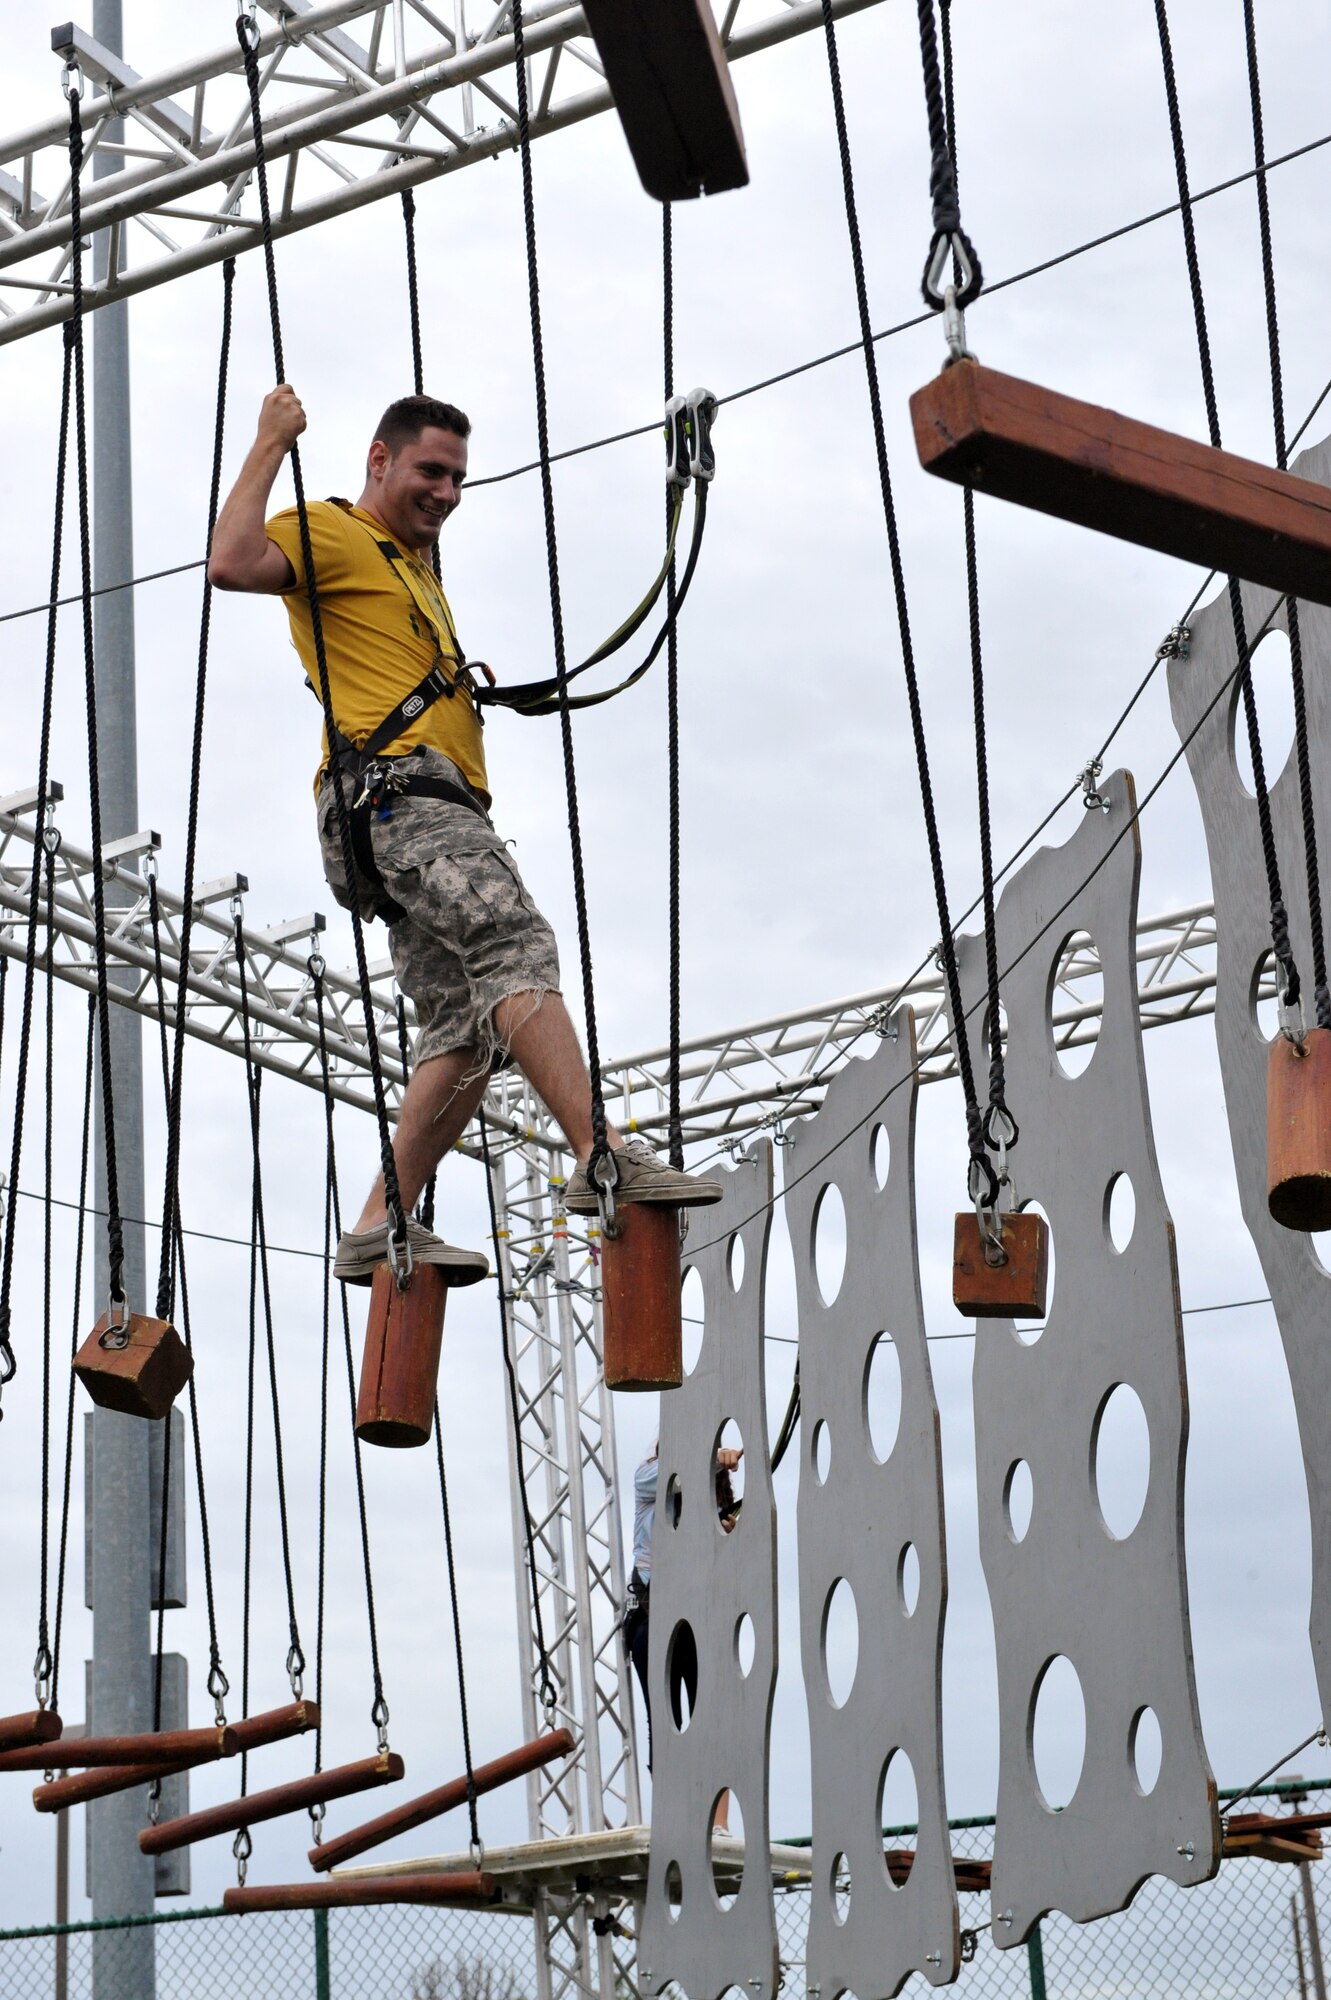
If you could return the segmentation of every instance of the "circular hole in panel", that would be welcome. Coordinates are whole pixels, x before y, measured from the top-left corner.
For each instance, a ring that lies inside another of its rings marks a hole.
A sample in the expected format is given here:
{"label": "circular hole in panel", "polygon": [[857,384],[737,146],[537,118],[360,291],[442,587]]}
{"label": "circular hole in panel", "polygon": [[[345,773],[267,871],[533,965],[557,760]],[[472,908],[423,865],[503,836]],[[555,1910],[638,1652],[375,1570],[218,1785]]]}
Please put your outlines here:
{"label": "circular hole in panel", "polygon": [[745,1611],[736,1622],[734,1638],[735,1655],[741,1676],[747,1678],[752,1669],[756,1647],[756,1637],[752,1620],[749,1614]]}
{"label": "circular hole in panel", "polygon": [[672,1530],[678,1528],[682,1514],[682,1489],[678,1475],[672,1472],[667,1481],[663,1505],[663,1511],[666,1522]]}
{"label": "circular hole in panel", "polygon": [[[734,1419],[729,1419],[722,1427],[717,1437],[714,1455],[715,1473],[715,1490],[718,1524],[725,1531],[726,1524],[723,1515],[728,1515],[743,1500],[744,1486],[743,1440],[738,1426]],[[723,1466],[719,1462],[721,1453],[738,1454],[737,1464]]]}
{"label": "circular hole in panel", "polygon": [[831,1451],[830,1431],[826,1422],[820,1418],[811,1432],[810,1463],[817,1484],[824,1484],[830,1471]]}
{"label": "circular hole in panel", "polygon": [[1130,1243],[1135,1225],[1136,1211],[1135,1191],[1131,1180],[1126,1172],[1119,1172],[1112,1177],[1106,1190],[1104,1209],[1104,1219],[1107,1236],[1114,1250],[1122,1255]]}
{"label": "circular hole in panel", "polygon": [[1163,1750],[1160,1726],[1154,1711],[1147,1705],[1135,1712],[1129,1732],[1129,1748],[1135,1782],[1142,1796],[1149,1796],[1154,1789],[1159,1777]]}
{"label": "circular hole in panel", "polygon": [[845,1578],[838,1578],[834,1583],[825,1602],[822,1620],[821,1641],[825,1681],[832,1705],[841,1708],[848,1699],[854,1684],[858,1660],[859,1631],[857,1609],[853,1590]]}
{"label": "circular hole in panel", "polygon": [[918,1603],[920,1584],[920,1563],[917,1549],[913,1543],[907,1543],[902,1549],[897,1566],[897,1588],[900,1603],[905,1616],[912,1616]]}
{"label": "circular hole in panel", "polygon": [[1056,1279],[1056,1244],[1048,1216],[1042,1204],[1037,1201],[1028,1201],[1020,1204],[1022,1213],[1036,1213],[1044,1218],[1048,1232],[1046,1303],[1045,1319],[1039,1320],[1013,1320],[1016,1337],[1025,1345],[1033,1345],[1043,1333],[1054,1303]]}
{"label": "circular hole in panel", "polygon": [[1307,1241],[1315,1261],[1324,1272],[1331,1273],[1331,1231],[1308,1232]]}
{"label": "circular hole in panel", "polygon": [[1086,931],[1076,931],[1065,939],[1052,964],[1048,994],[1048,1026],[1058,1067],[1069,1079],[1083,1074],[1092,1059],[1099,1036],[1104,987],[1100,956],[1095,942]]}
{"label": "circular hole in panel", "polygon": [[1267,1043],[1272,1042],[1279,1031],[1279,1013],[1276,982],[1276,965],[1273,951],[1267,950],[1254,968],[1249,997],[1250,1011],[1258,1032]]}
{"label": "circular hole in panel", "polygon": [[[1294,739],[1294,715],[1290,647],[1286,633],[1272,628],[1261,638],[1251,656],[1250,673],[1258,720],[1263,763],[1268,787],[1273,789],[1290,755]],[[1238,777],[1249,797],[1256,796],[1250,743],[1240,683],[1236,679],[1231,702],[1230,721],[1232,754]]]}
{"label": "circular hole in panel", "polygon": [[1076,1791],[1085,1757],[1086,1721],[1084,1697],[1076,1670],[1065,1656],[1055,1655],[1041,1671],[1032,1694],[1028,1733],[1028,1741],[1035,1780],[1042,1801],[1049,1811],[1058,1811],[1070,1802]]}
{"label": "circular hole in panel", "polygon": [[846,1256],[846,1233],[844,1204],[838,1188],[832,1183],[821,1191],[814,1210],[812,1251],[818,1290],[824,1306],[831,1306],[838,1296],[844,1275]]}
{"label": "circular hole in panel", "polygon": [[673,1860],[668,1864],[665,1876],[665,1885],[668,1919],[672,1922],[678,1922],[682,1900],[682,1877],[679,1864]]}
{"label": "circular hole in panel", "polygon": [[698,1661],[695,1636],[688,1622],[681,1619],[673,1629],[667,1647],[666,1670],[672,1719],[678,1732],[684,1734],[691,1723],[697,1693]]}
{"label": "circular hole in panel", "polygon": [[1024,1541],[1030,1525],[1033,1505],[1033,1485],[1030,1467],[1026,1461],[1019,1459],[1010,1466],[1004,1484],[1002,1500],[1008,1533],[1015,1544]]}
{"label": "circular hole in panel", "polygon": [[895,1446],[899,1431],[902,1401],[902,1387],[899,1355],[892,1334],[884,1332],[876,1336],[866,1359],[863,1394],[865,1417],[871,1453],[880,1464],[887,1462]]}
{"label": "circular hole in panel", "polygon": [[738,1231],[730,1237],[727,1256],[727,1269],[730,1283],[733,1290],[738,1293],[743,1283],[745,1264],[745,1253],[742,1237]]}
{"label": "circular hole in panel", "polygon": [[830,1870],[829,1886],[832,1899],[834,1920],[839,1925],[844,1925],[849,1914],[851,1891],[851,1873],[848,1858],[843,1851],[835,1856]]}
{"label": "circular hole in panel", "polygon": [[729,1788],[722,1788],[714,1797],[710,1811],[711,1828],[709,1838],[714,1892],[722,1909],[731,1909],[737,1897],[743,1880],[742,1850],[732,1859],[728,1850],[723,1845],[725,1836],[730,1835],[742,1843],[744,1835],[744,1822],[739,1800]]}
{"label": "circular hole in panel", "polygon": [[701,1353],[704,1335],[704,1291],[700,1272],[694,1267],[688,1267],[683,1276],[681,1296],[683,1366],[686,1375],[691,1374],[696,1366]]}
{"label": "circular hole in panel", "polygon": [[1109,1391],[1100,1406],[1092,1432],[1091,1459],[1093,1491],[1106,1530],[1117,1540],[1126,1539],[1138,1525],[1146,1501],[1150,1472],[1150,1439],[1146,1416],[1138,1394],[1128,1384],[1118,1384]]}
{"label": "circular hole in panel", "polygon": [[886,1187],[890,1169],[890,1142],[886,1127],[880,1124],[874,1126],[870,1142],[870,1158],[871,1170],[875,1184],[880,1191]]}
{"label": "circular hole in panel", "polygon": [[878,1822],[883,1831],[885,1869],[890,1887],[903,1888],[911,1872],[918,1829],[918,1795],[912,1766],[906,1751],[895,1747],[885,1759],[878,1787]]}

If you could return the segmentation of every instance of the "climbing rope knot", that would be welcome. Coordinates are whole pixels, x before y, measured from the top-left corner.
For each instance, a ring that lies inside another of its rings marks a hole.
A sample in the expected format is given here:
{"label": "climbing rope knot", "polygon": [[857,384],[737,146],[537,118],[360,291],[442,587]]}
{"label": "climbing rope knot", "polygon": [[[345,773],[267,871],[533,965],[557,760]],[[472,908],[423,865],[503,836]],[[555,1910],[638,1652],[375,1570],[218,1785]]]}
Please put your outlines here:
{"label": "climbing rope knot", "polygon": [[1081,786],[1083,807],[1087,810],[1098,809],[1107,813],[1110,809],[1109,802],[1098,789],[1098,782],[1103,770],[1103,757],[1096,756],[1089,759],[1077,774],[1077,781]]}

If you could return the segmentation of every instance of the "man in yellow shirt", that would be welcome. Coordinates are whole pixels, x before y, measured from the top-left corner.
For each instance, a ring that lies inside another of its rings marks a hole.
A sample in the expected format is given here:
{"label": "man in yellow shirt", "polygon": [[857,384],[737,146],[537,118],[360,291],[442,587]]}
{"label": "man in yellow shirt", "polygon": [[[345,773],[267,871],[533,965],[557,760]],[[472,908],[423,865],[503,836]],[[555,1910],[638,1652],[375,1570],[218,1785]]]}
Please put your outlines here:
{"label": "man in yellow shirt", "polygon": [[[453,405],[414,395],[391,404],[375,430],[360,500],[315,502],[306,510],[335,729],[332,745],[325,738],[315,789],[325,873],[338,902],[387,921],[396,980],[415,1005],[418,1024],[415,1067],[402,1103],[393,1149],[403,1202],[409,1210],[478,1107],[493,1067],[516,1060],[563,1130],[579,1164],[565,1191],[569,1209],[592,1214],[598,1204],[585,1169],[593,1144],[590,1078],[561,994],[556,943],[488,816],[490,797],[472,673],[495,679],[489,666],[469,669],[429,553],[463,493],[470,421]],[[216,523],[208,566],[217,588],[283,595],[297,652],[313,685],[318,681],[312,614],[296,510],[265,518],[273,481],[307,419],[293,388],[282,384],[264,399],[257,437]],[[607,1134],[618,1173],[615,1200],[695,1205],[720,1199],[721,1185],[672,1170],[640,1137],[624,1141],[612,1126]],[[334,1271],[347,1281],[367,1283],[388,1252],[383,1177],[378,1178],[356,1226],[341,1236]],[[485,1255],[448,1245],[413,1218],[407,1228],[414,1259],[443,1266],[452,1283],[470,1283],[487,1274]],[[352,810],[354,880],[343,869],[335,784]]]}

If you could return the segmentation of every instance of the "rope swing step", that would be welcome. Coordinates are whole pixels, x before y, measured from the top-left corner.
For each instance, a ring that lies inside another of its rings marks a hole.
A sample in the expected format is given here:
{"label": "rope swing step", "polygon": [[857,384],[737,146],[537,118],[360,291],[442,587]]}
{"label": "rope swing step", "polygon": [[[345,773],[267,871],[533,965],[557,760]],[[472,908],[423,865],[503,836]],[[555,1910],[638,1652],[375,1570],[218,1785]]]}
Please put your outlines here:
{"label": "rope swing step", "polygon": [[34,1711],[0,1718],[0,1753],[54,1742],[62,1735],[63,1724],[60,1716],[47,1707]]}
{"label": "rope swing step", "polygon": [[995,497],[1313,602],[1331,605],[1331,490],[1310,481],[1004,374],[964,357],[910,397],[910,408],[918,457],[924,470]]}
{"label": "rope swing step", "polygon": [[137,1839],[141,1852],[154,1856],[224,1833],[247,1829],[251,1825],[401,1780],[406,1767],[397,1753],[382,1753],[142,1829]]}
{"label": "rope swing step", "polygon": [[83,1767],[96,1768],[146,1764],[159,1768],[188,1759],[211,1761],[236,1754],[241,1747],[233,1724],[175,1731],[57,1740],[45,1746],[12,1749],[0,1754],[0,1772]]}
{"label": "rope swing step", "polygon": [[585,0],[584,10],[640,180],[647,193],[663,203],[746,186],[749,176],[738,108],[724,52],[708,0]]}
{"label": "rope swing step", "polygon": [[575,1739],[566,1728],[546,1734],[371,1821],[309,1851],[310,1867],[319,1872],[329,1871],[403,1832],[411,1831],[467,1802],[469,1798],[495,1789],[574,1751]]}
{"label": "rope swing step", "polygon": [[228,1914],[240,1914],[401,1904],[467,1906],[495,1901],[499,1889],[494,1877],[478,1870],[455,1873],[407,1875],[368,1880],[313,1881],[295,1884],[230,1888],[223,1893],[223,1911]]}
{"label": "rope swing step", "polygon": [[56,1780],[34,1790],[33,1801],[37,1811],[57,1811],[145,1784],[159,1785],[163,1779],[229,1755],[239,1754],[302,1733],[318,1725],[318,1710],[314,1703],[301,1702],[248,1718],[216,1732],[223,1741],[223,1749],[205,1748],[167,1764],[140,1761],[87,1771],[75,1777]]}

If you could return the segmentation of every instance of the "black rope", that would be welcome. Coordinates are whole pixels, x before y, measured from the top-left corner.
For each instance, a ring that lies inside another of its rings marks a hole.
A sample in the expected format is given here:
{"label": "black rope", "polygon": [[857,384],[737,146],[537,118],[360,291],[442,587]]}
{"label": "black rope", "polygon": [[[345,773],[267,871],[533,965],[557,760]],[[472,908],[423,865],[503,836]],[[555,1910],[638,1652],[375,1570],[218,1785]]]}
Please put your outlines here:
{"label": "black rope", "polygon": [[[326,1591],[328,1442],[331,1344],[331,1298],[332,1266],[337,1238],[332,1150],[331,1096],[326,1071],[323,1075],[326,1124],[326,1161],[324,1203],[323,1257],[324,1266],[321,1307],[317,1573],[315,1651],[315,1703],[320,1718],[315,1730],[314,1771],[317,1775],[323,1768],[323,1706]],[[320,1033],[321,1057],[326,1051],[323,1019],[322,958],[313,953],[310,962]],[[323,1801],[314,1803],[309,1810],[316,1841],[321,1838],[325,1809]]]}
{"label": "black rope", "polygon": [[54,1086],[54,1027],[55,855],[59,837],[57,829],[49,827],[41,843],[44,856],[46,949],[45,1012],[45,1079],[43,1186],[42,1412],[41,1429],[39,1605],[34,1680],[39,1707],[46,1707],[53,1665],[49,1629],[49,1532],[50,1520],[52,1341]]}
{"label": "black rope", "polygon": [[70,1345],[71,1365],[67,1390],[62,1498],[56,1581],[50,1707],[58,1712],[58,1701],[64,1598],[71,1503],[76,1378],[71,1363],[78,1347],[81,1328],[82,1275],[86,1225],[85,1202],[91,1144],[95,1033],[95,995],[88,995],[78,1213],[73,1270],[73,1302]]}
{"label": "black rope", "polygon": [[[406,1220],[399,1189],[361,917],[353,895],[357,874],[345,788],[334,771],[332,782],[344,878],[352,888],[351,925],[364,1018],[390,1233],[396,1246],[406,1245]],[[255,170],[259,199],[272,347],[277,382],[286,381],[267,176],[266,153],[259,99],[259,78],[256,54],[257,28],[243,12],[235,22],[248,89],[255,154]],[[326,744],[331,748],[336,732],[299,446],[294,440],[289,451],[319,693],[324,713]]]}
{"label": "black rope", "polygon": [[594,1178],[600,1162],[608,1156],[607,1125],[600,1067],[592,959],[565,650],[550,453],[532,172],[524,30],[521,0],[512,0],[510,16],[514,41],[515,76],[537,426],[554,653],[558,684],[561,737],[590,1080],[593,1142],[588,1171]]}
{"label": "black rope", "polygon": [[[677,609],[678,597],[675,561],[672,556],[667,583],[667,691],[669,934],[668,1152],[671,1165],[681,1171],[684,1165],[680,1084],[681,998],[680,814]],[[674,394],[674,342],[672,205],[662,204],[663,320],[663,358],[664,392],[667,403]],[[667,533],[672,514],[673,498],[668,490],[666,499]]]}
{"label": "black rope", "polygon": [[[404,189],[401,196],[405,240],[414,391],[417,396],[424,394],[423,375],[423,356],[421,332],[415,230],[416,203],[413,189]],[[430,546],[430,562],[437,578],[441,573],[438,538]]]}
{"label": "black rope", "polygon": [[962,1005],[953,931],[950,918],[916,667],[872,335],[851,158],[831,0],[821,0],[851,254],[884,517],[887,534],[902,658],[941,941],[939,948],[952,1013],[958,1068],[965,1100],[972,1178],[991,1205],[997,1198],[998,1184],[987,1156]]}
{"label": "black rope", "polygon": [[[1309,906],[1317,1025],[1331,1028],[1331,994],[1328,990],[1324,927],[1307,723],[1299,607],[1293,596],[1286,601],[1295,722],[1295,737]],[[1245,35],[1254,145],[1255,169],[1271,379],[1276,464],[1286,470],[1288,455],[1284,406],[1281,349],[1268,197],[1261,94],[1253,0],[1244,0]]]}
{"label": "black rope", "polygon": [[97,710],[97,688],[92,615],[92,576],[83,326],[81,190],[83,147],[79,95],[71,88],[69,142],[71,249],[71,319],[73,350],[73,397],[81,582],[82,625],[89,768],[89,791],[101,1090],[107,1190],[107,1245],[110,1299],[113,1305],[125,1304],[123,1284],[124,1246],[119,1200],[108,980]]}
{"label": "black rope", "polygon": [[[373,1687],[371,1718],[377,1730],[386,1731],[389,1717],[382,1676],[361,1445],[355,1431],[356,1383],[346,1285],[339,1284],[344,1354],[350,1414]],[[335,1236],[341,1234],[341,1215],[333,1117],[334,1101],[330,1085],[330,1064],[326,1034],[322,961],[316,954],[309,963],[319,1036],[319,1051],[325,1112],[326,1166],[326,1217]],[[325,1262],[325,1326],[327,1318],[328,1285],[331,1277],[331,1262]]]}
{"label": "black rope", "polygon": [[[282,1555],[289,1625],[289,1648],[286,1667],[297,1700],[305,1667],[295,1607],[271,1290],[268,1263],[261,1158],[261,1097],[262,1069],[253,1056],[249,1008],[243,916],[237,908],[234,918],[234,942],[239,991],[239,1010],[250,1117],[252,1157],[252,1202],[254,1254],[262,1295],[273,1428],[277,1494]],[[253,1330],[255,1311],[255,1281],[252,1263],[250,1317]]]}
{"label": "black rope", "polygon": [[[933,0],[917,0],[922,66],[931,153],[930,188],[933,230],[920,287],[925,303],[934,311],[942,310],[946,300],[937,283],[941,255],[950,251],[955,262],[964,257],[968,270],[964,284],[958,283],[955,295],[956,306],[964,309],[979,296],[983,281],[980,263],[972,242],[963,229],[936,41]],[[950,27],[944,7],[945,51]]]}
{"label": "black rope", "polygon": [[531,1592],[534,1628],[538,1653],[538,1695],[548,1715],[552,1716],[559,1697],[545,1637],[535,1545],[535,1531],[528,1493],[524,1463],[520,1399],[505,1277],[506,1250],[501,1239],[487,1120],[482,1106],[477,1113],[488,1197],[492,1239],[495,1246],[496,1281],[500,1311],[501,1334],[512,1425],[514,1459],[523,1517]]}
{"label": "black rope", "polygon": [[[204,713],[209,649],[212,587],[205,570],[200,616],[179,951],[179,975],[176,998],[174,1046],[167,1103],[162,1235],[156,1311],[159,1319],[170,1321],[174,1304],[172,1249],[178,1196],[182,1074],[193,915]],[[223,310],[216,392],[213,451],[205,544],[210,552],[219,504],[231,334],[235,259],[223,263]]]}
{"label": "black rope", "polygon": [[[42,840],[35,839],[29,881],[23,994],[20,1018],[16,1089],[8,1186],[14,1192],[18,1189],[25,1122],[27,1071],[30,1050],[42,860]],[[73,328],[66,322],[58,435],[50,588],[52,604],[58,595],[61,566],[73,355]],[[11,1200],[5,1221],[3,1259],[0,1265],[0,1395],[17,1370],[10,1338],[12,1282],[16,1224],[16,1202]],[[37,810],[40,814],[47,804],[56,648],[56,615],[53,607],[48,613],[38,765]]]}
{"label": "black rope", "polygon": [[[153,1731],[162,1728],[162,1707],[167,1565],[169,1538],[171,1455],[171,1412],[163,1421],[163,1456],[157,1568],[157,1610],[153,1681]],[[154,853],[146,860],[150,929],[153,957],[153,990],[164,1105],[169,1129],[173,1102],[173,1069],[166,1022],[165,984],[161,943],[160,901],[157,888],[158,870]],[[175,1232],[168,1241],[164,1221],[163,1276],[159,1291],[158,1316],[168,1317],[175,1276]],[[161,1799],[162,1780],[154,1777],[147,1790],[150,1816],[155,1824]],[[176,1189],[174,1174],[168,1181],[168,1195],[174,1215]],[[162,1292],[168,1300],[168,1312],[162,1310]],[[182,942],[182,959],[187,956]]]}
{"label": "black rope", "polygon": [[[1300,1002],[1300,980],[1289,937],[1288,916],[1284,903],[1257,712],[1251,677],[1251,653],[1246,631],[1239,578],[1228,577],[1228,595],[1240,666],[1239,681],[1251,760],[1269,902],[1273,948],[1285,1005],[1292,1009]],[[1203,291],[1188,182],[1186,158],[1165,0],[1154,0],[1190,289],[1210,443],[1220,449],[1221,435]]]}

